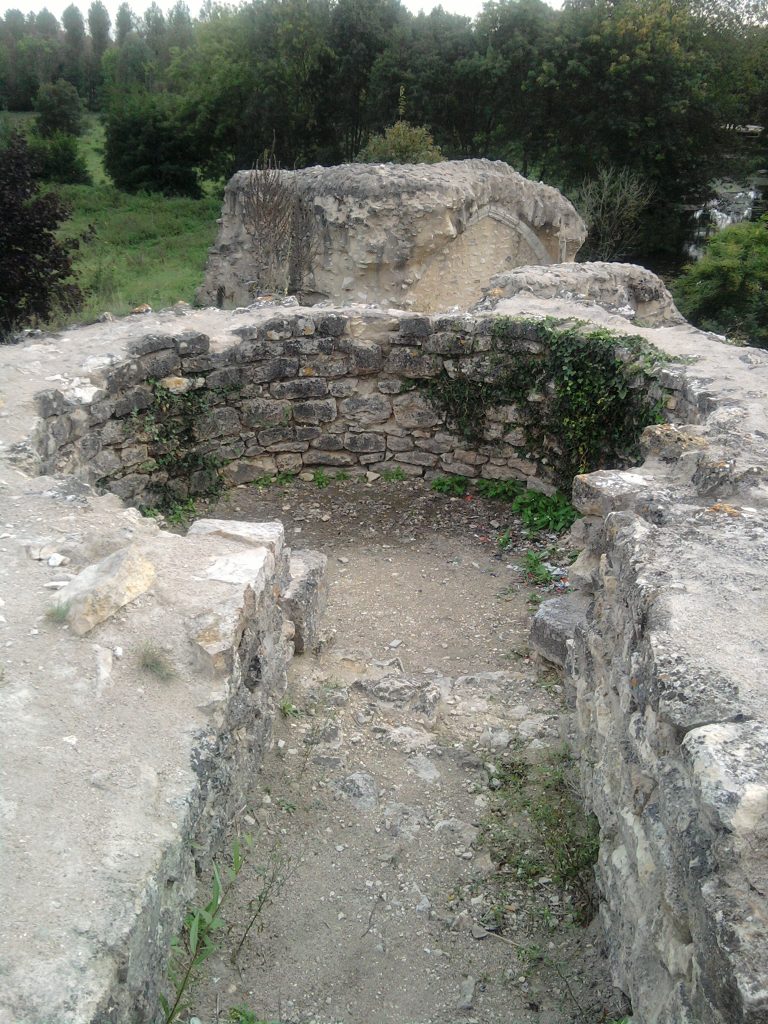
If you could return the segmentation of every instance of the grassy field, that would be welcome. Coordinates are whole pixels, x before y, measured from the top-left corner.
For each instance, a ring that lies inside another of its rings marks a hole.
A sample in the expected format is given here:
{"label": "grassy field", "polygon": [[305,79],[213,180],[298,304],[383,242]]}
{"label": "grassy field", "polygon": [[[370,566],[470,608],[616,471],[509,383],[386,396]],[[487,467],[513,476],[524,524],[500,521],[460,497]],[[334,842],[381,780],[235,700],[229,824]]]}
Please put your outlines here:
{"label": "grassy field", "polygon": [[[63,237],[76,237],[88,233],[74,259],[78,282],[85,293],[84,304],[74,313],[56,315],[47,326],[57,327],[73,321],[90,322],[106,311],[120,315],[145,302],[157,310],[181,300],[192,302],[196,288],[201,284],[207,251],[214,239],[222,201],[218,193],[199,200],[166,197],[154,194],[132,195],[118,191],[109,181],[103,166],[103,127],[95,115],[90,114],[80,144],[93,185],[54,185],[72,211],[72,216],[62,228]],[[27,132],[31,129],[35,115],[28,113],[2,115],[15,127]]]}

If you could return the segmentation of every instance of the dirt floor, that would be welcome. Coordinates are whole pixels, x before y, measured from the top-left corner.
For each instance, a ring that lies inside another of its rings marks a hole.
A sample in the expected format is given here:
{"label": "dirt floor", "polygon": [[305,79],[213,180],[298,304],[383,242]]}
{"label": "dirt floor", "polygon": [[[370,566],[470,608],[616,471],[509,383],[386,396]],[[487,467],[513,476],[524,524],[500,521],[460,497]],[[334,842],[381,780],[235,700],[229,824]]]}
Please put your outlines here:
{"label": "dirt floor", "polygon": [[[531,826],[527,810],[504,803],[509,766],[521,758],[539,765],[562,749],[569,721],[557,677],[536,667],[526,654],[530,607],[547,592],[531,584],[520,567],[521,556],[533,547],[564,579],[548,588],[564,587],[569,551],[550,535],[531,542],[498,502],[437,495],[421,481],[346,481],[322,487],[302,481],[283,488],[238,488],[203,513],[207,516],[284,521],[289,545],[319,549],[328,555],[328,602],[319,649],[294,659],[272,746],[233,834],[254,842],[222,914],[229,925],[192,994],[191,1011],[202,1024],[231,1020],[363,1024],[486,1024],[597,1024],[622,1017],[622,1003],[610,982],[598,928],[575,924],[578,897],[547,878],[546,862],[532,873],[518,869]],[[505,866],[491,837],[501,831],[515,855]],[[496,539],[507,526],[513,541],[502,553]]]}

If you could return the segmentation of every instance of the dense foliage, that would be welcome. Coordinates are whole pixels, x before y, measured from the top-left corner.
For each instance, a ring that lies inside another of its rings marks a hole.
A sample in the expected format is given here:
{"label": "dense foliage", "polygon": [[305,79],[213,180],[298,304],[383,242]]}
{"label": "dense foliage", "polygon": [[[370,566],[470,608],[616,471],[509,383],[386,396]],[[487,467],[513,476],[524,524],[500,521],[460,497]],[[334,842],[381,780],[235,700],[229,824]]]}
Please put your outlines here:
{"label": "dense foliage", "polygon": [[65,242],[57,239],[56,232],[69,213],[58,197],[54,193],[39,194],[33,175],[33,161],[27,145],[22,137],[17,134],[11,136],[0,153],[0,340],[7,338],[18,324],[25,323],[35,317],[46,318],[55,307],[73,308],[83,297],[72,279],[72,251],[78,246],[76,241]]}
{"label": "dense foliage", "polygon": [[743,223],[724,229],[711,239],[702,258],[695,264],[687,268],[675,284],[674,297],[682,313],[697,326],[723,334],[751,345],[768,349],[768,215],[756,223]]}
{"label": "dense foliage", "polygon": [[[199,175],[217,178],[253,164],[269,148],[284,167],[351,160],[396,121],[427,126],[444,157],[483,156],[505,159],[524,172],[554,183],[575,194],[602,167],[630,171],[653,198],[633,229],[633,255],[653,253],[671,234],[668,226],[673,205],[702,196],[715,166],[721,175],[737,149],[725,123],[764,123],[768,117],[768,34],[764,5],[739,0],[571,0],[558,12],[539,0],[490,0],[475,21],[437,9],[414,17],[396,0],[258,0],[232,8],[209,1],[195,20],[182,0],[166,16],[155,3],[139,18],[125,2],[117,13],[112,41],[107,9],[97,0],[84,18],[73,4],[58,23],[46,10],[31,16],[10,9],[0,21],[0,107],[29,110],[43,87],[65,79],[92,108],[103,108],[107,121],[107,157],[114,174],[129,187],[195,194]],[[156,160],[146,160],[166,134],[172,136]],[[130,141],[120,143],[125,127],[130,126]]]}

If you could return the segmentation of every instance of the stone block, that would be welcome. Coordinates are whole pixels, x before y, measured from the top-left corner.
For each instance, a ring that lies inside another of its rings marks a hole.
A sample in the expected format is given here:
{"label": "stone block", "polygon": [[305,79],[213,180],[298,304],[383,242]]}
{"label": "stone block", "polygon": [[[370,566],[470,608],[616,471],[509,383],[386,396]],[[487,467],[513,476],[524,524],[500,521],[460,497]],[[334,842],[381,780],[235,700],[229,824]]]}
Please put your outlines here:
{"label": "stone block", "polygon": [[576,476],[573,483],[572,504],[584,515],[605,517],[610,512],[634,509],[639,497],[648,492],[652,480],[641,473],[615,470],[605,470],[589,474]]}
{"label": "stone block", "polygon": [[437,464],[438,460],[438,456],[424,451],[415,451],[397,453],[394,461],[430,468],[434,468]]}
{"label": "stone block", "polygon": [[231,485],[236,485],[250,482],[263,476],[275,474],[277,466],[275,459],[270,456],[257,456],[231,462],[222,470],[222,477]]}
{"label": "stone block", "polygon": [[347,326],[348,318],[344,316],[334,314],[330,314],[320,318],[317,322],[316,329],[318,334],[328,337],[337,338],[343,335]]}
{"label": "stone block", "polygon": [[302,357],[298,374],[304,377],[313,377],[338,378],[343,377],[350,372],[350,362],[347,357],[338,353],[332,354],[320,354],[312,356]]}
{"label": "stone block", "polygon": [[210,340],[207,335],[196,332],[186,332],[174,336],[176,350],[180,356],[184,357],[197,356],[207,354],[210,348]]}
{"label": "stone block", "polygon": [[175,349],[156,352],[142,357],[138,361],[140,372],[140,379],[159,379],[174,374],[181,369],[181,361]]}
{"label": "stone block", "polygon": [[361,375],[365,375],[377,373],[381,369],[384,359],[381,346],[376,343],[349,339],[342,342],[342,351],[349,356],[349,372]]}
{"label": "stone block", "polygon": [[323,433],[311,441],[311,447],[318,448],[328,451],[340,451],[345,447],[343,434],[338,433]]}
{"label": "stone block", "polygon": [[243,401],[241,405],[241,418],[244,426],[250,428],[261,428],[271,424],[281,424],[285,425],[291,420],[291,402],[257,398]]}
{"label": "stone block", "polygon": [[418,428],[423,429],[436,425],[442,418],[436,411],[425,395],[418,391],[412,391],[399,395],[392,400],[392,408],[396,422],[401,426],[407,428]]}
{"label": "stone block", "polygon": [[477,477],[479,470],[475,467],[463,462],[456,461],[447,456],[440,458],[440,469],[449,474],[470,477]]}
{"label": "stone block", "polygon": [[386,422],[392,414],[392,404],[389,398],[379,393],[366,396],[362,395],[354,396],[341,400],[339,404],[339,412],[344,416],[362,426]]}
{"label": "stone block", "polygon": [[430,354],[424,354],[418,349],[410,347],[399,347],[391,349],[386,364],[387,372],[398,374],[410,378],[428,378],[436,376],[442,368],[442,359],[438,356]]}
{"label": "stone block", "polygon": [[[124,417],[147,409],[154,403],[154,396],[152,391],[149,387],[143,386],[137,386],[127,391],[119,398],[114,401],[113,410],[113,414],[118,417]],[[91,411],[93,416],[93,408]]]}
{"label": "stone block", "polygon": [[239,390],[244,386],[246,379],[246,372],[243,368],[235,366],[227,366],[213,371],[208,374],[206,378],[206,386],[212,390],[221,390],[226,391]]}
{"label": "stone block", "polygon": [[535,613],[531,627],[530,640],[532,647],[546,660],[564,668],[566,664],[568,649],[568,641],[573,639],[577,628],[584,623],[588,605],[588,598],[578,591],[542,603]]}
{"label": "stone block", "polygon": [[354,454],[342,451],[325,451],[312,448],[303,455],[303,464],[306,466],[315,466],[348,467],[356,464],[357,460]]}
{"label": "stone block", "polygon": [[175,349],[175,341],[173,337],[169,335],[150,334],[138,339],[134,339],[129,341],[126,346],[126,350],[130,355],[139,356],[144,356],[155,353]]}
{"label": "stone block", "polygon": [[326,591],[324,576],[327,564],[327,557],[319,552],[293,550],[290,559],[290,583],[280,603],[284,615],[295,627],[294,641],[296,654],[301,654],[311,650],[317,642],[319,631],[319,623],[325,607],[326,599]]}
{"label": "stone block", "polygon": [[194,430],[196,437],[201,440],[231,435],[239,435],[241,428],[240,419],[235,408],[223,406],[211,410],[196,419]]}
{"label": "stone block", "polygon": [[336,400],[332,397],[327,399],[317,400],[298,401],[294,403],[292,408],[294,420],[298,423],[316,424],[331,422],[336,418],[337,412]]}
{"label": "stone block", "polygon": [[255,383],[266,383],[281,379],[295,377],[299,370],[299,358],[281,357],[276,357],[254,365],[248,368],[248,381]]}
{"label": "stone block", "polygon": [[56,606],[66,608],[66,620],[75,634],[81,636],[116,613],[119,609],[147,591],[157,577],[154,565],[135,548],[123,548],[99,562],[88,567],[57,593]]}
{"label": "stone block", "polygon": [[310,378],[284,382],[270,385],[270,394],[276,399],[309,399],[325,397],[328,393],[328,384],[323,378],[314,377]]}
{"label": "stone block", "polygon": [[259,444],[265,447],[270,445],[292,440],[296,438],[296,432],[294,427],[290,425],[282,425],[263,430],[258,433],[257,438]]}
{"label": "stone block", "polygon": [[368,432],[366,433],[348,433],[344,435],[343,442],[343,446],[349,451],[359,453],[370,453],[383,451],[386,446],[386,439],[383,435],[375,433]]}

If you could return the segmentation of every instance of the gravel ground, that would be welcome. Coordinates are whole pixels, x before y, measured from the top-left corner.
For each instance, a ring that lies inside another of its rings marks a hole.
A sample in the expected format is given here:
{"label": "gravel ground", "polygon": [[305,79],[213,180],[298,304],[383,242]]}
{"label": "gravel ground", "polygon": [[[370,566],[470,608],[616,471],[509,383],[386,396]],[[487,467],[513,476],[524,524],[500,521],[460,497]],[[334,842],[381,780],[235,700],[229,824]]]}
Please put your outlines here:
{"label": "gravel ground", "polygon": [[[422,482],[347,481],[321,489],[304,481],[282,489],[238,488],[204,514],[241,519],[283,519],[290,545],[321,549],[329,556],[329,598],[319,650],[295,659],[273,743],[235,831],[255,840],[224,915],[230,927],[193,995],[194,1014],[205,1024],[227,1020],[233,1006],[247,1007],[257,1020],[357,1024],[486,1024],[596,1024],[620,1016],[620,1003],[612,989],[598,928],[573,925],[573,904],[544,877],[528,884],[497,870],[484,838],[495,807],[493,768],[510,748],[537,762],[562,744],[569,722],[556,677],[541,672],[526,655],[532,586],[520,567],[520,555],[532,546],[498,502],[437,496]],[[566,550],[548,551],[555,537],[537,541],[553,562],[567,563]],[[500,554],[496,536],[510,525],[514,542]],[[254,921],[234,961],[231,954]]]}

